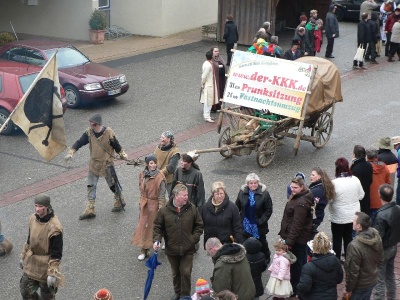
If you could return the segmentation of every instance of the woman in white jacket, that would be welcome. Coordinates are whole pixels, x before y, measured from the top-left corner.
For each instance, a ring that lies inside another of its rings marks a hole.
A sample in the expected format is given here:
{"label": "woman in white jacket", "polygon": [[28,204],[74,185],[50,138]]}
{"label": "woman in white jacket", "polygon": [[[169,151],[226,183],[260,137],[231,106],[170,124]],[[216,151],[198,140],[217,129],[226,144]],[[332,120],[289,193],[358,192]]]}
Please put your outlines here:
{"label": "woman in white jacket", "polygon": [[337,159],[335,163],[336,168],[335,173],[336,178],[332,180],[335,188],[335,198],[329,202],[329,207],[332,236],[332,247],[335,252],[339,260],[341,256],[342,240],[344,244],[344,250],[346,251],[348,245],[352,239],[352,225],[355,212],[360,211],[360,205],[359,201],[364,198],[364,192],[360,182],[356,176],[352,176],[348,160],[342,157]]}

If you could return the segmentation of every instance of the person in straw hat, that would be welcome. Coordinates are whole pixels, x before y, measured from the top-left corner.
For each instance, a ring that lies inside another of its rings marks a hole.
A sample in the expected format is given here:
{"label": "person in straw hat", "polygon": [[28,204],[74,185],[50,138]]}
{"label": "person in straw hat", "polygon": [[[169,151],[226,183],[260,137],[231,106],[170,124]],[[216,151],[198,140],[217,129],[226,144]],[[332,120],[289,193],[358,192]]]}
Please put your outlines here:
{"label": "person in straw hat", "polygon": [[390,137],[385,137],[381,139],[380,138],[378,148],[379,146],[378,153],[378,160],[384,162],[389,170],[390,174],[391,185],[394,186],[395,180],[395,176],[398,164],[396,155],[391,151],[395,149],[394,148]]}

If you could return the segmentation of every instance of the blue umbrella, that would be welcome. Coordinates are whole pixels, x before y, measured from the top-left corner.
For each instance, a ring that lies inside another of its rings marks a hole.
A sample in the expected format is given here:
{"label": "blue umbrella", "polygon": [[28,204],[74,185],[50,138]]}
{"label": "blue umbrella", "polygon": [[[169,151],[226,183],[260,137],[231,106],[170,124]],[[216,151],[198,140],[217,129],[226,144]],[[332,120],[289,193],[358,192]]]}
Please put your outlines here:
{"label": "blue umbrella", "polygon": [[161,264],[158,260],[158,253],[156,250],[153,255],[146,261],[145,265],[149,268],[144,290],[144,295],[143,300],[146,300],[149,294],[154,276],[155,270],[159,264],[160,266]]}

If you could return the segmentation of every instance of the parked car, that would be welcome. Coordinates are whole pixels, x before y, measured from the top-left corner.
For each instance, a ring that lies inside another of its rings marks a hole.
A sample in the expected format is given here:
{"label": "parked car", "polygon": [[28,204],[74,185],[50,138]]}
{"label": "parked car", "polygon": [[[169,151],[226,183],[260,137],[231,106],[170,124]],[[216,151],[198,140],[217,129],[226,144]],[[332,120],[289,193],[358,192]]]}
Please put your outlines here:
{"label": "parked car", "polygon": [[114,69],[93,62],[80,51],[69,44],[63,42],[43,39],[26,40],[14,41],[3,46],[0,50],[0,58],[8,60],[40,66],[44,66],[48,60],[57,50],[57,60],[60,82],[64,88],[67,100],[67,106],[71,108],[77,108],[84,102],[96,101],[102,99],[114,98],[127,92],[129,88],[125,75]]}
{"label": "parked car", "polygon": [[[25,93],[28,90],[32,83],[38,75],[42,68],[35,66],[31,66],[24,64],[0,59],[0,127],[2,126]],[[1,133],[4,135],[10,135],[16,127],[14,123],[10,120]],[[64,89],[61,86],[61,100],[63,107],[63,113],[67,109]]]}
{"label": "parked car", "polygon": [[[366,0],[336,0],[332,3],[337,6],[336,11],[335,13],[338,21],[341,21],[345,19],[352,20],[359,20],[360,16],[360,5]],[[379,6],[376,10],[378,13],[380,7],[383,2],[384,1],[379,0],[375,2],[380,5]]]}

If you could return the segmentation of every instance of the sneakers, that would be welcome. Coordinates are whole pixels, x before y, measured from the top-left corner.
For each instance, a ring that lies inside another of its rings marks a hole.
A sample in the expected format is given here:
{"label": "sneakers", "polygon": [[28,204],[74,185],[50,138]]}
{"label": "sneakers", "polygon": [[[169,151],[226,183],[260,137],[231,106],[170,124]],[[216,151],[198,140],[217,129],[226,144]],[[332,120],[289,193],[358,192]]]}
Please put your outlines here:
{"label": "sneakers", "polygon": [[139,261],[143,261],[146,257],[146,255],[142,253],[142,254],[139,255],[138,258]]}

